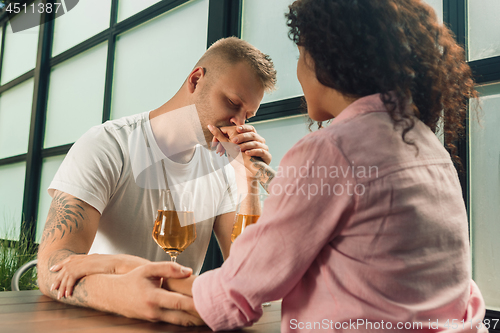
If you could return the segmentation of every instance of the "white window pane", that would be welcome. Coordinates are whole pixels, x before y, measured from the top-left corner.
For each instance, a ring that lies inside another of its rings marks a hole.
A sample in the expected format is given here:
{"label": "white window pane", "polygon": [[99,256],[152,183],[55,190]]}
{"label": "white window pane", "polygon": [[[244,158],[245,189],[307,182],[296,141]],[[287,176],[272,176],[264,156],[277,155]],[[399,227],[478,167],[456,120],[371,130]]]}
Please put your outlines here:
{"label": "white window pane", "polygon": [[54,38],[53,43],[52,56],[55,56],[82,42],[91,37],[108,28],[110,22],[111,0],[82,0],[72,9],[63,15],[56,18],[54,22]]}
{"label": "white window pane", "polygon": [[25,161],[21,163],[18,163],[0,166],[0,238],[2,239],[19,240],[20,227],[22,216],[22,210],[24,189],[25,171],[26,166]]}
{"label": "white window pane", "polygon": [[470,180],[470,209],[472,244],[473,268],[473,277],[481,290],[488,309],[500,311],[500,266],[491,263],[497,263],[500,259],[500,244],[497,239],[500,232],[499,215],[500,217],[500,130],[500,83],[493,85],[485,86],[479,89],[481,96],[482,110],[479,114],[479,122],[473,113],[470,117],[470,160],[469,164]]}
{"label": "white window pane", "polygon": [[470,61],[497,56],[500,55],[500,21],[499,17],[500,9],[500,0],[475,0],[473,1],[468,1],[468,47],[468,56]]}
{"label": "white window pane", "polygon": [[242,29],[242,38],[250,43],[271,57],[277,71],[277,90],[270,94],[264,95],[263,103],[299,96],[303,94],[298,80],[296,76],[296,67],[299,54],[296,46],[288,37],[288,30],[284,14],[288,11],[288,7],[294,0],[243,0],[243,6]]}
{"label": "white window pane", "polygon": [[[11,25],[9,20],[6,27],[6,31],[2,69],[1,78],[0,82],[2,85],[33,69],[36,65],[37,49],[39,33],[39,26],[14,33],[12,31]],[[22,15],[18,15],[12,20],[22,20]]]}
{"label": "white window pane", "polygon": [[0,158],[8,157],[26,153],[28,148],[31,113],[32,105],[33,88],[34,82],[32,78],[6,91],[0,95]]}
{"label": "white window pane", "polygon": [[[272,155],[272,159],[271,166],[276,170],[287,151],[303,137],[309,133],[307,117],[303,115],[288,117],[259,122],[252,122],[251,124],[261,136],[265,138],[266,142]],[[313,129],[317,128],[315,125]]]}
{"label": "white window pane", "polygon": [[52,199],[48,193],[47,190],[59,167],[64,159],[65,155],[56,156],[43,159],[42,166],[42,172],[41,176],[40,189],[38,209],[37,226],[36,231],[36,242],[39,243],[40,242],[46,220]]}
{"label": "white window pane", "polygon": [[433,7],[434,11],[435,11],[438,18],[439,22],[443,23],[443,0],[425,0],[423,1]]}
{"label": "white window pane", "polygon": [[53,68],[51,72],[49,89],[44,148],[62,145],[74,142],[91,127],[100,124],[102,120],[107,50],[107,43],[103,43]]}
{"label": "white window pane", "polygon": [[206,50],[206,42],[208,18],[208,0],[197,0],[183,5],[161,16],[117,37],[114,75],[112,108],[111,117],[114,119],[151,110],[163,104],[175,94],[183,83],[196,63]]}
{"label": "white window pane", "polygon": [[118,22],[119,22],[145,9],[162,0],[119,0],[118,7]]}

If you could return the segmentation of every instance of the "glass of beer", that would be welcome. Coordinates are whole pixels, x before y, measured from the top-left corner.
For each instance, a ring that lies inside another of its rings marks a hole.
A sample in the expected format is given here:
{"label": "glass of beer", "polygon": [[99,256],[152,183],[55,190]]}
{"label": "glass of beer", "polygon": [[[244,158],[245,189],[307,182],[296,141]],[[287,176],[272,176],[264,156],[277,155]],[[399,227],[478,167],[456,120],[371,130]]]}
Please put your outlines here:
{"label": "glass of beer", "polygon": [[176,262],[177,256],[181,253],[191,244],[196,240],[196,229],[193,206],[193,197],[191,192],[174,193],[169,190],[162,190],[160,194],[160,205],[154,225],[152,236],[155,241],[164,251],[170,255],[172,262]]}
{"label": "glass of beer", "polygon": [[[235,240],[248,226],[256,223],[260,216],[262,211],[264,201],[267,197],[267,194],[249,193],[247,194],[240,194],[238,199],[238,203],[236,209],[236,214],[231,237],[231,241],[234,242]],[[271,305],[271,302],[266,302],[261,305],[266,307]]]}
{"label": "glass of beer", "polygon": [[234,242],[237,237],[245,230],[245,228],[257,222],[261,214],[263,203],[267,195],[265,194],[247,193],[249,194],[240,194],[238,202],[236,209],[236,214],[231,237],[231,241]]}

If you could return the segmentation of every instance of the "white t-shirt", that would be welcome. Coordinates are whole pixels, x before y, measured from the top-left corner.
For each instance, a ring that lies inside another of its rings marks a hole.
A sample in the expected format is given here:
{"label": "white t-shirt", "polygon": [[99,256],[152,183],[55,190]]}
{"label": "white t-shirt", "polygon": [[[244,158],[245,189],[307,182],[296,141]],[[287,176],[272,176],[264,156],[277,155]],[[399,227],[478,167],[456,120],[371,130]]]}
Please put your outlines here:
{"label": "white t-shirt", "polygon": [[237,190],[234,169],[229,164],[227,157],[221,157],[199,145],[195,147],[195,154],[187,164],[176,163],[165,157],[155,141],[149,120],[149,112],[110,121],[92,128],[75,143],[65,158],[48,189],[49,194],[53,196],[54,190],[59,190],[79,198],[98,210],[101,216],[97,233],[89,253],[114,254],[124,253],[138,256],[154,261],[167,261],[171,258],[152,240],[152,231],[159,204],[160,189],[166,188],[162,164],[163,160],[170,189],[174,191],[189,191],[193,194],[194,212],[196,223],[197,239],[177,258],[179,263],[192,268],[195,275],[200,271],[206,254],[215,218],[219,215],[234,211]]}

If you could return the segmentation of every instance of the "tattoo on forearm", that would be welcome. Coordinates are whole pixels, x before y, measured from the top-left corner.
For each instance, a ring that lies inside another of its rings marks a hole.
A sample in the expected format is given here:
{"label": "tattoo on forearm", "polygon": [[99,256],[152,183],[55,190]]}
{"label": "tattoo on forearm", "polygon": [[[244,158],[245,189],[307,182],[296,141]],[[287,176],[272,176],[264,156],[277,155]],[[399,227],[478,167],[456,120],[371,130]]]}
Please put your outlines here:
{"label": "tattoo on forearm", "polygon": [[74,287],[72,295],[68,297],[63,297],[62,300],[65,303],[73,305],[82,306],[87,306],[88,304],[88,293],[86,289],[86,277],[84,277],[77,281]]}
{"label": "tattoo on forearm", "polygon": [[257,174],[256,172],[255,178],[258,179],[263,188],[269,193],[268,187],[275,175],[275,172],[264,162],[259,158],[253,157],[251,157],[250,160],[253,164],[253,165],[257,170]]}
{"label": "tattoo on forearm", "polygon": [[60,192],[53,199],[49,211],[40,245],[42,249],[49,244],[53,243],[58,237],[61,239],[67,234],[83,229],[84,221],[87,217],[85,210],[82,206],[84,202],[81,200],[68,195],[66,193]]}
{"label": "tattoo on forearm", "polygon": [[[39,252],[56,241],[72,233],[76,233],[83,230],[85,222],[88,218],[83,200],[78,199],[63,192],[57,192],[52,201],[40,244]],[[59,263],[71,255],[85,254],[87,253],[77,253],[68,249],[60,249],[52,253],[46,262],[47,266],[39,271],[39,282],[44,284],[46,290],[50,290],[51,285],[59,272],[51,272],[50,268],[54,265]],[[85,278],[83,278],[75,283],[72,297],[61,299],[66,303],[83,306],[87,306],[87,292],[85,288]],[[57,298],[58,290],[49,291],[52,298]]]}
{"label": "tattoo on forearm", "polygon": [[[64,302],[69,304],[83,306],[87,305],[87,300],[88,294],[85,287],[85,281],[86,283],[85,277],[75,283],[72,297],[62,299]],[[47,270],[52,276],[56,276],[57,272],[52,272],[48,269],[54,265],[60,262],[68,257],[72,255],[85,254],[87,253],[77,253],[73,251],[67,249],[63,249],[53,253],[48,260]],[[58,290],[54,290],[50,292],[53,298],[57,298]],[[44,279],[47,284],[52,283],[52,279]],[[48,284],[46,287],[47,291],[51,288]],[[41,279],[38,280],[41,282]]]}
{"label": "tattoo on forearm", "polygon": [[80,254],[81,253],[76,253],[73,251],[66,249],[62,249],[57,251],[56,251],[49,257],[48,261],[48,265],[47,269],[49,269],[54,265],[55,265],[72,255]]}

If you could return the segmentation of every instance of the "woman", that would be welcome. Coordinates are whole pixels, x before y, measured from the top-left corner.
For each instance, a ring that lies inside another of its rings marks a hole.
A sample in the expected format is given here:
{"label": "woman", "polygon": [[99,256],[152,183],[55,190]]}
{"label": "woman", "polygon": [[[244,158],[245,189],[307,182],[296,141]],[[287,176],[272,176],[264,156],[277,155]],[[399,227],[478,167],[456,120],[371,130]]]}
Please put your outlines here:
{"label": "woman", "polygon": [[476,96],[471,72],[464,60],[464,51],[455,42],[448,29],[438,22],[432,8],[418,0],[298,0],[291,5],[287,14],[290,38],[298,45],[300,55],[297,67],[297,76],[302,86],[310,117],[316,121],[333,120],[328,127],[304,137],[283,158],[278,174],[269,187],[270,194],[259,222],[245,231],[233,244],[230,257],[221,268],[196,277],[191,290],[196,308],[204,321],[214,330],[229,329],[250,324],[260,318],[262,302],[283,298],[282,309],[282,332],[354,329],[361,331],[389,331],[419,328],[430,331],[445,331],[451,327],[466,331],[477,331],[485,311],[481,293],[471,278],[467,217],[458,178],[450,156],[435,135],[439,119],[443,118],[446,143],[457,162],[455,142],[462,132],[467,100]]}

